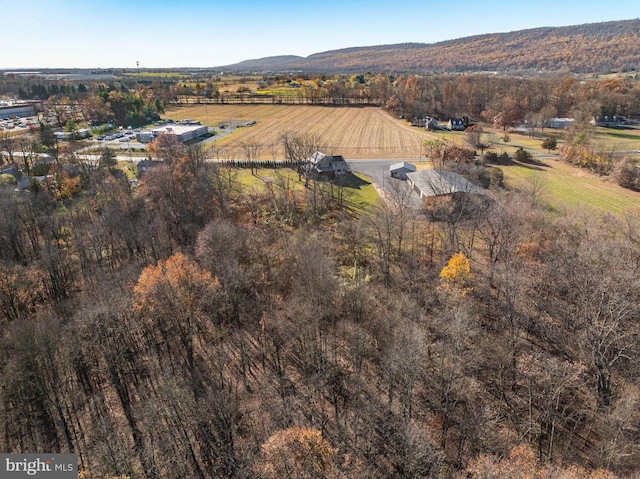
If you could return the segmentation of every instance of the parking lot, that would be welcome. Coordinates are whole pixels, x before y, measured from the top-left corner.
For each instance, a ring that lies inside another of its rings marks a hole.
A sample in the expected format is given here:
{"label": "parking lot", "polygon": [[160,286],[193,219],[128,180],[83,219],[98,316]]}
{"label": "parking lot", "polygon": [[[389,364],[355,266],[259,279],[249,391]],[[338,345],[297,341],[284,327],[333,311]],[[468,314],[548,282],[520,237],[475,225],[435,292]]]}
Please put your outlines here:
{"label": "parking lot", "polygon": [[26,117],[7,119],[0,119],[0,131],[12,131],[29,129],[31,127],[37,128],[39,121],[37,116],[29,116],[31,117]]}
{"label": "parking lot", "polygon": [[145,146],[137,142],[135,135],[139,130],[123,130],[92,138],[94,141],[103,145],[122,149],[137,148]]}

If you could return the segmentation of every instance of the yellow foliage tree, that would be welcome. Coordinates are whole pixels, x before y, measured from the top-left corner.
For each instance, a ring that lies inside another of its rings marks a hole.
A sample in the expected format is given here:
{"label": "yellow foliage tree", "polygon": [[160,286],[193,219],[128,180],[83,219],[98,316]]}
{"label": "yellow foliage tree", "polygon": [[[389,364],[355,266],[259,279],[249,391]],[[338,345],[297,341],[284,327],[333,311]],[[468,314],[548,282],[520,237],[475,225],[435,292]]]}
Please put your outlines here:
{"label": "yellow foliage tree", "polygon": [[474,276],[471,272],[470,264],[468,258],[462,253],[455,253],[448,262],[442,269],[439,276],[440,276],[442,283],[445,287],[453,288],[459,290],[464,294],[472,289],[471,284]]}
{"label": "yellow foliage tree", "polygon": [[81,186],[79,177],[71,177],[61,168],[54,165],[49,169],[49,176],[47,180],[48,185],[53,197],[57,201],[64,201],[72,199],[76,194],[80,192]]}

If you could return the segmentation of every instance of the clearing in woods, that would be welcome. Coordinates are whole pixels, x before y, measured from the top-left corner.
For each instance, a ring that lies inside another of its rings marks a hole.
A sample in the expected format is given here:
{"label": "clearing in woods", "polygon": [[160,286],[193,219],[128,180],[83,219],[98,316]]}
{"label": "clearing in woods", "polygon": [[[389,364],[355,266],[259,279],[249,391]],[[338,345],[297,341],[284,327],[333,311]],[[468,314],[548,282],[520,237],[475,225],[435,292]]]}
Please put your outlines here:
{"label": "clearing in woods", "polygon": [[[257,124],[236,129],[233,133],[215,142],[218,157],[240,159],[244,157],[242,142],[256,142],[261,144],[259,159],[284,159],[281,136],[286,130],[296,135],[316,135],[321,138],[325,153],[343,155],[347,161],[353,159],[423,159],[423,140],[443,137],[453,143],[464,144],[464,135],[453,132],[442,132],[437,135],[420,128],[412,127],[403,120],[393,118],[380,108],[372,107],[341,107],[290,105],[206,105],[202,104],[168,109],[165,116],[179,120],[189,118],[210,126],[232,121],[244,123],[255,120]],[[606,181],[587,172],[555,160],[537,158],[538,166],[515,164],[500,167],[504,172],[505,182],[508,186],[526,190],[536,189],[542,200],[557,205],[582,208],[594,207],[616,213],[623,213],[636,208],[640,200],[640,192],[623,189],[610,180]],[[539,147],[540,139],[530,140],[521,135],[513,134],[511,143],[506,146],[501,144],[493,150],[514,152],[517,146],[523,146],[534,153],[543,152]]]}
{"label": "clearing in woods", "polygon": [[200,121],[210,127],[231,121],[247,122],[256,121],[255,125],[236,129],[234,133],[217,141],[215,145],[224,150],[224,157],[237,158],[243,157],[241,143],[257,142],[261,145],[259,159],[281,159],[285,157],[280,136],[287,131],[295,135],[313,135],[320,138],[324,153],[342,155],[347,159],[376,159],[419,158],[423,156],[422,141],[436,137],[425,130],[410,126],[403,120],[396,119],[378,107],[340,107],[293,105],[213,105],[209,104],[171,108],[166,111],[165,116],[179,120],[187,118]]}

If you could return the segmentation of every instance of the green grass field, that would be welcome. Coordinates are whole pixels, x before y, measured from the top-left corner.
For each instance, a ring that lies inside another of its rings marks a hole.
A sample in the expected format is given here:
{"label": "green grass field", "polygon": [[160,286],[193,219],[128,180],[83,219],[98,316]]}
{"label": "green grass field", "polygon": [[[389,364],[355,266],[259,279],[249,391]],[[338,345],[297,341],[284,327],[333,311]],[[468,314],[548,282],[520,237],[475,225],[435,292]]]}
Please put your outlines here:
{"label": "green grass field", "polygon": [[[279,179],[284,179],[295,194],[304,194],[305,190],[305,182],[304,178],[300,181],[298,173],[293,170],[286,168],[276,170],[270,169],[255,169],[253,175],[250,169],[237,169],[237,179],[241,186],[245,190],[250,190],[256,188],[266,187],[269,181],[277,184]],[[344,192],[350,206],[355,212],[362,212],[371,206],[375,205],[379,198],[379,195],[369,179],[365,176],[360,174],[352,174],[346,180],[344,187]]]}
{"label": "green grass field", "polygon": [[515,164],[507,166],[500,166],[504,173],[505,179],[505,184],[509,187],[527,191],[536,190],[542,202],[546,203],[554,209],[593,208],[617,214],[640,207],[640,193],[621,188],[608,178],[598,178],[587,172],[555,160],[544,159],[538,161],[539,165],[529,165]]}
{"label": "green grass field", "polygon": [[603,146],[608,149],[612,149],[617,151],[640,150],[640,129],[627,129],[621,130],[597,127],[594,130],[591,140],[592,144],[596,146]]}

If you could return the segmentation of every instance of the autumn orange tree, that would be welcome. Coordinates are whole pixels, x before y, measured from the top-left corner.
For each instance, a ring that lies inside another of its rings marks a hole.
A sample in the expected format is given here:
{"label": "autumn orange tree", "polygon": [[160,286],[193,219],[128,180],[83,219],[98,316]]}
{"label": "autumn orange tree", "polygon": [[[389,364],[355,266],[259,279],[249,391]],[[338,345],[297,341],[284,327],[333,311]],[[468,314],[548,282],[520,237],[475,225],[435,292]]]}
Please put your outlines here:
{"label": "autumn orange tree", "polygon": [[579,466],[571,465],[563,467],[541,463],[530,446],[526,444],[520,444],[511,449],[506,458],[500,459],[487,455],[482,455],[470,462],[464,472],[456,476],[457,478],[486,479],[541,479],[545,478],[552,479],[615,479],[615,475],[608,471],[600,469],[589,471]]}
{"label": "autumn orange tree", "polygon": [[264,442],[261,447],[263,459],[260,469],[261,477],[272,479],[287,478],[324,478],[331,477],[331,459],[333,455],[333,450],[318,430],[295,427],[277,431]]}
{"label": "autumn orange tree", "polygon": [[146,147],[147,151],[156,159],[170,163],[182,157],[185,153],[184,145],[173,134],[161,133],[155,140],[147,144]]}
{"label": "autumn orange tree", "polygon": [[54,165],[50,168],[47,180],[47,184],[55,201],[66,201],[72,199],[76,194],[80,192],[81,186],[79,177],[70,177],[68,173],[60,167]]}
{"label": "autumn orange tree", "polygon": [[164,347],[168,357],[179,363],[183,361],[193,382],[192,386],[196,389],[200,389],[196,375],[196,348],[199,342],[212,333],[216,326],[220,326],[220,320],[217,309],[221,295],[219,282],[208,271],[204,270],[182,253],[177,253],[165,260],[160,260],[157,265],[151,265],[143,270],[133,291],[135,308],[143,317],[149,331],[148,336]]}

